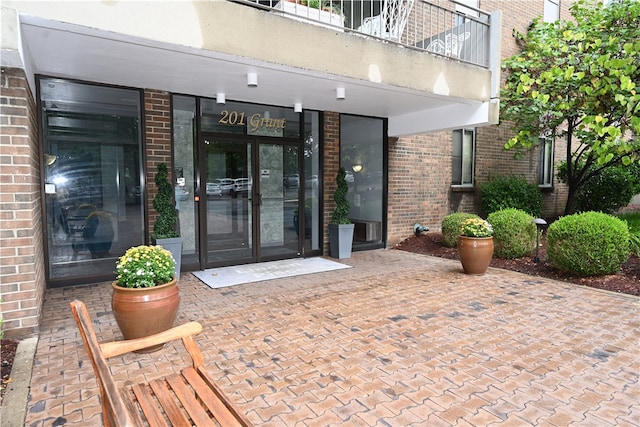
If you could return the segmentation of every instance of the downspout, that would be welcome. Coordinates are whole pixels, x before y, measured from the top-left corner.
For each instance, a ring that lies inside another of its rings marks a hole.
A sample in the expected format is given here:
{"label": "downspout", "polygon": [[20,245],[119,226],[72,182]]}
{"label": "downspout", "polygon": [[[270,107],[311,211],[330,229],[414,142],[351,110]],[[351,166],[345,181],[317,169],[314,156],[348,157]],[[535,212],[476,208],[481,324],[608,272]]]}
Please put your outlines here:
{"label": "downspout", "polygon": [[498,10],[490,14],[489,50],[489,69],[491,73],[490,101],[489,116],[489,122],[493,124],[498,124],[499,120],[500,93],[501,77],[501,45],[502,39],[501,35],[502,21],[502,12]]}

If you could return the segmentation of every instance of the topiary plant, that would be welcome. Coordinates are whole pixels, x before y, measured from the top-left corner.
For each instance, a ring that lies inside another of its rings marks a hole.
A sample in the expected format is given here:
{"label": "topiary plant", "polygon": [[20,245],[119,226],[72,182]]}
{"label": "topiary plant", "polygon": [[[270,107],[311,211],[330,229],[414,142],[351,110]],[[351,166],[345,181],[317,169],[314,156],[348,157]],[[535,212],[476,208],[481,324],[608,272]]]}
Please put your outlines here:
{"label": "topiary plant", "polygon": [[616,273],[629,257],[629,233],[627,223],[621,219],[599,212],[585,212],[564,217],[552,223],[547,232],[547,254],[549,262],[553,265],[567,272],[585,276],[612,274]]}
{"label": "topiary plant", "polygon": [[535,217],[540,217],[542,210],[542,196],[541,192],[537,186],[528,182],[524,177],[512,176],[490,176],[488,182],[481,185],[481,203],[483,211],[488,215],[501,209],[514,208],[524,211]]}
{"label": "topiary plant", "polygon": [[158,165],[158,171],[156,175],[155,180],[158,190],[153,202],[154,207],[159,214],[154,225],[153,237],[157,239],[173,238],[180,236],[176,229],[176,225],[178,220],[178,214],[172,198],[174,191],[172,186],[169,181],[168,176],[169,176],[167,166],[164,162]]}
{"label": "topiary plant", "polygon": [[461,226],[464,221],[471,218],[480,218],[478,215],[470,213],[458,212],[456,213],[450,214],[443,218],[441,226],[443,237],[442,243],[448,247],[457,247],[458,236],[461,234]]}
{"label": "topiary plant", "polygon": [[534,217],[519,209],[510,208],[497,211],[490,214],[487,219],[492,225],[494,229],[494,255],[500,258],[508,259],[512,259],[521,257],[531,253],[535,249],[536,241],[536,225],[533,223]]}
{"label": "topiary plant", "polygon": [[347,198],[348,186],[346,179],[346,172],[343,166],[341,167],[337,175],[337,187],[334,193],[334,200],[336,204],[330,223],[333,224],[352,224],[348,216],[350,209],[350,204]]}

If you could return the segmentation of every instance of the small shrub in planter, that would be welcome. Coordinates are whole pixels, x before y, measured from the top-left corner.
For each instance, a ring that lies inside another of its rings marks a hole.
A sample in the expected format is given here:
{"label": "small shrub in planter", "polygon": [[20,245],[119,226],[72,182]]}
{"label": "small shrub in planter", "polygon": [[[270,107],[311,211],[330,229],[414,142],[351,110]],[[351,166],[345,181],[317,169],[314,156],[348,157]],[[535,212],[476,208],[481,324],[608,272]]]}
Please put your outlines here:
{"label": "small shrub in planter", "polygon": [[538,187],[534,184],[529,183],[524,177],[512,176],[491,176],[487,182],[481,185],[481,201],[482,209],[487,215],[502,209],[513,208],[522,210],[536,217],[540,217],[542,210],[542,194]]}
{"label": "small shrub in planter", "polygon": [[480,218],[478,215],[469,213],[457,212],[446,216],[442,221],[441,226],[443,237],[443,244],[448,247],[457,247],[458,236],[460,235],[462,222],[471,218]]}
{"label": "small shrub in planter", "polygon": [[629,232],[626,222],[615,217],[599,212],[585,212],[564,217],[552,223],[547,232],[547,254],[549,262],[553,265],[567,272],[585,276],[603,275],[616,273],[629,257]]}
{"label": "small shrub in planter", "polygon": [[522,257],[530,253],[535,249],[536,241],[536,225],[533,223],[534,217],[519,209],[510,208],[497,211],[490,214],[487,219],[492,225],[494,229],[494,255],[499,258],[512,259]]}

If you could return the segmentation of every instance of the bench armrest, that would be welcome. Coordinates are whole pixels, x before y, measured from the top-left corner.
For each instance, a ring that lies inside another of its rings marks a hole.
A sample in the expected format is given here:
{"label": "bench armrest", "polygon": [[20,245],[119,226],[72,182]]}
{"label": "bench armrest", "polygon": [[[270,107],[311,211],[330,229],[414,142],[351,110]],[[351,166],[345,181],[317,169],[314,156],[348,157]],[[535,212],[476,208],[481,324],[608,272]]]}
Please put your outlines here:
{"label": "bench armrest", "polygon": [[197,334],[202,331],[202,326],[197,322],[188,322],[165,331],[145,337],[141,338],[126,340],[101,343],[100,347],[102,354],[106,359],[124,354],[130,352],[165,343],[178,339],[183,339]]}

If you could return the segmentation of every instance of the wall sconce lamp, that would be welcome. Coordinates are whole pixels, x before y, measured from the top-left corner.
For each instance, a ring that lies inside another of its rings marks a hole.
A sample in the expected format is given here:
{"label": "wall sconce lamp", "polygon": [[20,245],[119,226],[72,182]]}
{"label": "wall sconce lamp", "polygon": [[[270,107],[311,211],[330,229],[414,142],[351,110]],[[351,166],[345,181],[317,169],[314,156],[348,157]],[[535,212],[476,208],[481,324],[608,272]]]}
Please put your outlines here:
{"label": "wall sconce lamp", "polygon": [[58,156],[50,154],[46,154],[44,155],[47,166],[52,166],[56,161]]}
{"label": "wall sconce lamp", "polygon": [[339,100],[344,100],[346,95],[345,88],[341,87],[337,87],[339,88],[336,88],[336,99]]}
{"label": "wall sconce lamp", "polygon": [[294,112],[299,113],[303,112],[302,111],[302,103],[294,103]]}
{"label": "wall sconce lamp", "polygon": [[360,173],[362,171],[363,167],[363,165],[359,164],[354,164],[356,165],[352,165],[352,170],[356,173]]}
{"label": "wall sconce lamp", "polygon": [[219,104],[225,104],[226,102],[226,98],[225,93],[220,92],[216,94],[216,103]]}
{"label": "wall sconce lamp", "polygon": [[249,72],[248,74],[247,72],[247,85],[250,87],[257,87],[258,83],[258,79],[257,74],[253,72]]}

